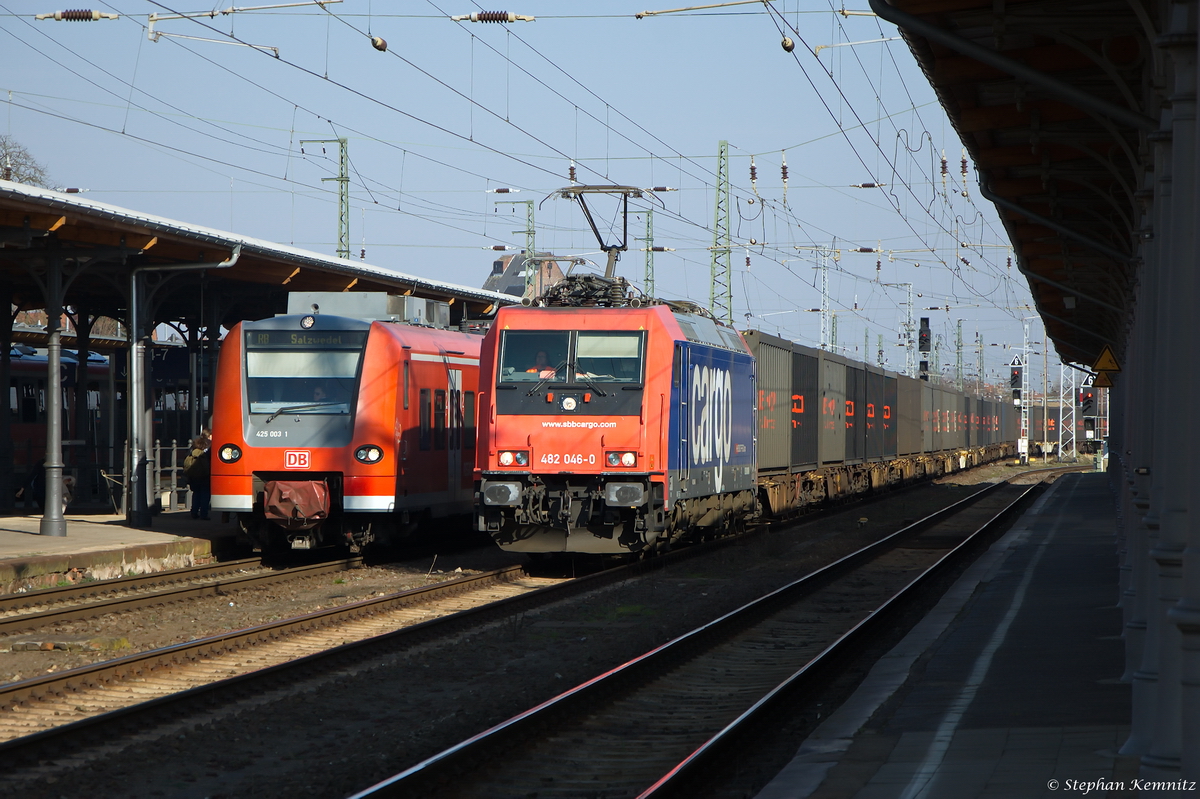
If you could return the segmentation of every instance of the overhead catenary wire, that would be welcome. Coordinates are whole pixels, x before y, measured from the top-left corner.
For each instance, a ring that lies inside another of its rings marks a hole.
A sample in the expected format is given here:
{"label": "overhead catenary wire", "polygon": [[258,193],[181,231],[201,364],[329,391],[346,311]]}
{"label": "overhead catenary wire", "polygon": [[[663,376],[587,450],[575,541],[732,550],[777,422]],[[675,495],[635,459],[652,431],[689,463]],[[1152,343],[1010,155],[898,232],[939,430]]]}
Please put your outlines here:
{"label": "overhead catenary wire", "polygon": [[[786,205],[766,195],[765,189],[758,186],[763,204],[755,206],[757,220],[752,228],[743,229],[748,237],[756,237],[760,243],[758,249],[766,254],[767,258],[782,260],[786,258],[784,254],[793,239],[792,235],[785,227],[782,221],[790,218],[783,211]],[[668,158],[678,159],[689,177],[689,183],[693,178],[702,183],[701,190],[704,186],[711,185],[711,170],[703,169],[704,165],[699,163],[696,156],[683,156],[678,149],[672,148],[661,154],[654,152],[655,146],[651,145],[647,152],[647,156],[651,161],[662,160],[665,164]],[[404,203],[405,207],[415,209],[415,203],[420,202],[426,212],[437,214],[442,213],[460,215],[465,224],[459,227],[471,228],[471,220],[481,219],[481,215],[476,211],[465,212],[460,205],[456,205],[454,200],[449,200],[439,208],[438,203],[428,204],[426,200],[434,200],[427,194],[423,194],[418,190],[419,197],[415,195],[409,196],[405,192]],[[691,231],[706,231],[707,225],[678,212],[672,207],[676,221],[676,225],[669,225],[666,217],[662,220],[664,224],[660,229],[660,236],[666,234],[673,235],[677,233],[681,234],[680,241],[686,244],[691,243],[702,243],[703,234],[699,235],[677,230],[679,223],[686,224]],[[354,179],[356,186],[360,186],[369,196],[378,190],[377,186],[395,182],[385,179],[380,181],[377,175],[364,174],[356,169]],[[557,153],[551,153],[547,156],[538,153],[531,156],[523,158],[523,169],[530,163],[540,165],[545,157],[561,158]],[[772,232],[771,238],[775,240],[767,244],[763,241],[766,237],[763,233],[764,229],[775,229],[781,227],[785,228],[782,236]],[[513,184],[518,182],[510,180],[504,181],[496,174],[489,175],[485,174],[491,170],[485,169],[476,171],[486,179]],[[349,133],[353,129],[345,125],[345,120],[328,120],[328,124],[335,125],[344,133]],[[825,237],[810,224],[805,228],[811,232],[803,237],[806,239]],[[422,145],[416,145],[413,149],[399,148],[402,152],[412,152],[418,157],[422,157],[424,153],[418,152],[426,148]],[[317,119],[325,119],[323,115],[319,114],[315,108],[304,108],[304,112],[313,114]],[[434,159],[443,161],[442,166],[453,169],[460,165],[451,163],[449,159]],[[607,126],[605,130],[612,130],[615,138],[619,133],[619,129],[624,126],[619,124],[615,126]],[[612,111],[612,120],[619,120],[621,116],[618,110],[613,106]],[[545,171],[561,175],[563,167],[549,168]],[[694,267],[703,268],[703,264],[694,260],[687,261]],[[364,133],[363,135],[373,141],[379,141],[378,137]],[[931,249],[939,248],[939,244],[931,241]],[[742,190],[735,187],[735,192],[742,198]],[[614,161],[618,158],[624,157],[613,154],[610,159]],[[795,219],[792,224],[798,224],[804,220]],[[283,158],[292,157],[293,153],[288,152]],[[478,146],[479,142],[470,142],[471,146]],[[575,226],[569,225],[563,229],[570,230]],[[553,53],[546,53],[553,61]],[[186,48],[194,53],[196,48]],[[372,199],[373,203],[379,201],[377,197]],[[691,192],[698,189],[687,187]],[[948,222],[946,227],[954,227]],[[356,190],[355,195],[363,193]],[[293,105],[293,111],[299,106]],[[674,169],[674,164],[670,164],[670,168]],[[603,157],[610,158],[609,153]],[[531,181],[520,181],[525,184]],[[397,146],[392,143],[388,146]],[[578,109],[577,104],[572,105]],[[793,188],[797,185],[793,182]],[[951,259],[947,256],[946,261]]]}

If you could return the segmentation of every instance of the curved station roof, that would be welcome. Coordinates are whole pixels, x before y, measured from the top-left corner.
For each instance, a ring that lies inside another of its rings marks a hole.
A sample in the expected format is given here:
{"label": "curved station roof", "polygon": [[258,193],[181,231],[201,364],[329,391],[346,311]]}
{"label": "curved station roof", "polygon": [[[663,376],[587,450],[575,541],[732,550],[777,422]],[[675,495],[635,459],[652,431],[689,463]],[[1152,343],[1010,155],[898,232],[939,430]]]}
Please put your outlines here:
{"label": "curved station roof", "polygon": [[[136,267],[148,272],[152,319],[158,322],[201,318],[228,326],[240,320],[261,318],[285,311],[290,291],[376,291],[451,302],[451,322],[490,314],[497,305],[516,303],[519,299],[495,292],[405,274],[232,233],[184,223],[81,198],[77,196],[0,180],[0,279],[11,287],[15,303],[23,309],[46,308],[44,285],[53,258],[61,259],[66,304],[87,309],[88,313],[124,319],[128,304],[129,273]],[[185,271],[180,266],[210,264]]]}
{"label": "curved station roof", "polygon": [[984,196],[995,203],[1015,246],[1017,265],[1026,276],[1049,335],[1064,360],[1091,365],[1106,345],[1122,355],[1137,281],[1139,244],[1154,235],[1142,220],[1151,194],[1144,189],[1147,176],[1153,174],[1153,154],[1148,145],[1158,133],[1160,110],[1171,102],[1162,64],[1170,47],[1158,12],[1166,5],[1135,0],[1048,1],[971,0],[869,0],[873,11],[899,26],[975,162]]}

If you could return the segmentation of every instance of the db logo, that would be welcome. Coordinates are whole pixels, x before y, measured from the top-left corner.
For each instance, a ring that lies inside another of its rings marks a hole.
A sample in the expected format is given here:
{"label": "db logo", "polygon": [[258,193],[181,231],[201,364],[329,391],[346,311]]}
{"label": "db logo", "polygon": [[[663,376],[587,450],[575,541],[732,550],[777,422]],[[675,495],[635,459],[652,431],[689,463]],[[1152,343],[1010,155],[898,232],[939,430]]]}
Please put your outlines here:
{"label": "db logo", "polygon": [[310,466],[310,451],[285,451],[285,468],[292,469],[308,469]]}

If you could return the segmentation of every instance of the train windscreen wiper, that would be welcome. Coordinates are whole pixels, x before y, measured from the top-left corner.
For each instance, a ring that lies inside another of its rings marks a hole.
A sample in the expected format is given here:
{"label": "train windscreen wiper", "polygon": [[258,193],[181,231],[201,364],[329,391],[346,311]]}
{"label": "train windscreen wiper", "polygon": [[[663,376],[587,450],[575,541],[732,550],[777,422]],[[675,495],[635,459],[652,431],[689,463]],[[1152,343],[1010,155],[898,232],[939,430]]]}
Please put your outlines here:
{"label": "train windscreen wiper", "polygon": [[607,393],[601,388],[590,378],[586,372],[582,372],[577,369],[575,373],[576,380],[580,380],[590,387],[596,393],[600,396],[607,396]]}
{"label": "train windscreen wiper", "polygon": [[284,413],[288,413],[325,407],[332,405],[340,405],[346,403],[334,400],[336,401],[332,401],[316,402],[299,405],[283,407],[274,412],[264,420],[264,424],[269,423],[278,416]]}
{"label": "train windscreen wiper", "polygon": [[[563,360],[552,370],[549,376],[541,378],[527,393],[527,396],[532,396],[548,382],[557,376],[558,370],[563,368],[568,364],[567,360]],[[544,372],[548,370],[541,370]]]}

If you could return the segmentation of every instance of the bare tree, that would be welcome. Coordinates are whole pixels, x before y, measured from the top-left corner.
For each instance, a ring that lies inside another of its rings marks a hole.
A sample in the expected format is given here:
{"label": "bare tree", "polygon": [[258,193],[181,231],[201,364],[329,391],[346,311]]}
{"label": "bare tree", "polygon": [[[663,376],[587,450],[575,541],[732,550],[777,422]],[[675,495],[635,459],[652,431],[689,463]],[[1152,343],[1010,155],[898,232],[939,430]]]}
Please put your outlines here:
{"label": "bare tree", "polygon": [[26,148],[10,136],[0,134],[0,175],[3,179],[50,189],[49,182],[50,178],[44,166],[38,162]]}

